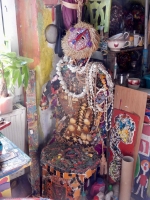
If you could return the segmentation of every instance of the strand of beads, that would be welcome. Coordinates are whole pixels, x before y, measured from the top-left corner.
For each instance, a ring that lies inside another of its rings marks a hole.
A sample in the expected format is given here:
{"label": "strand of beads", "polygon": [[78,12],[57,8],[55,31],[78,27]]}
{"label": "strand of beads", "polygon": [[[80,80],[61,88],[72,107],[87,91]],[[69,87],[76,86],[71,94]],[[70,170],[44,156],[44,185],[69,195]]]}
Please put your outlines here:
{"label": "strand of beads", "polygon": [[[106,124],[106,128],[108,131],[109,127],[108,129],[107,119],[110,122],[112,110],[113,102],[113,83],[109,74],[101,63],[94,63],[86,64],[83,71],[81,70],[77,72],[80,73],[82,72],[86,75],[85,78],[85,84],[83,88],[83,90],[80,94],[76,94],[72,92],[69,91],[61,73],[61,67],[65,65],[66,65],[67,58],[66,57],[64,62],[64,60],[60,60],[58,63],[56,68],[57,72],[56,72],[59,77],[57,78],[59,79],[63,89],[67,95],[72,97],[75,98],[83,98],[87,93],[87,98],[89,107],[93,110],[95,117],[97,113],[100,112],[104,113],[104,116]],[[102,74],[104,74],[105,80],[103,79],[102,83],[103,85],[101,88],[97,87],[95,81],[99,73]],[[99,94],[104,96],[104,98],[101,103],[97,103],[96,104],[95,99],[98,95]],[[74,73],[76,70],[76,73],[78,68],[79,67],[73,67],[71,68],[67,63],[67,67]],[[110,107],[111,107],[110,114],[108,118],[107,117],[107,113]],[[86,69],[86,73],[85,71]]]}
{"label": "strand of beads", "polygon": [[68,58],[68,62],[67,66],[69,70],[73,73],[77,73],[76,72],[79,74],[81,74],[85,73],[86,69],[90,59],[90,56],[88,59],[85,65],[86,66],[79,66],[73,65],[73,60],[70,58],[69,58],[65,56],[65,61],[67,61],[67,58]]}
{"label": "strand of beads", "polygon": [[[86,85],[89,85],[89,95],[88,102],[90,106],[93,110],[96,117],[96,113],[99,112],[104,113],[104,116],[106,125],[106,129],[107,131],[110,129],[111,125],[112,108],[113,104],[113,84],[111,78],[111,77],[106,70],[105,70],[103,65],[98,63],[94,63],[90,66],[92,67],[89,70],[89,74],[87,78],[86,76]],[[98,92],[95,93],[94,89],[94,85],[95,85],[94,81],[97,76],[98,73],[101,73],[105,75],[106,79],[106,80],[108,87],[106,87],[106,84],[99,88],[95,87],[98,89]],[[105,99],[100,104],[96,103],[95,107],[94,105],[94,101],[96,97],[99,94],[103,94],[105,95]],[[108,118],[107,116],[107,113],[110,107],[111,107],[110,113]],[[109,103],[108,101],[109,98]],[[108,123],[107,121],[108,119]],[[109,124],[109,128],[108,126]]]}
{"label": "strand of beads", "polygon": [[72,97],[75,98],[83,98],[86,94],[87,89],[86,88],[86,84],[83,88],[83,90],[80,94],[76,94],[74,93],[69,91],[65,82],[63,79],[63,77],[61,71],[61,67],[64,66],[65,62],[63,65],[63,60],[61,59],[58,63],[56,69],[56,73],[58,76],[58,78],[63,89],[67,95]]}
{"label": "strand of beads", "polygon": [[79,66],[73,65],[73,60],[70,59],[67,65],[68,69],[73,73],[75,73],[79,70]]}

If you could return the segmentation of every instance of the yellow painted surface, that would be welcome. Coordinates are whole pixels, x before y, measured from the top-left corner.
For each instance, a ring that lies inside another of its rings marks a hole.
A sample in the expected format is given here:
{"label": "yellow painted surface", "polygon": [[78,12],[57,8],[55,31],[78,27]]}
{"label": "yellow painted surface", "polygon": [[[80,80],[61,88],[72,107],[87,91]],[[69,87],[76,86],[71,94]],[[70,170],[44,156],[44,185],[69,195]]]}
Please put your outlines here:
{"label": "yellow painted surface", "polygon": [[39,34],[40,53],[40,62],[38,66],[36,68],[36,76],[37,94],[37,105],[39,105],[39,103],[41,96],[41,90],[43,85],[49,80],[50,74],[52,70],[52,61],[54,53],[53,49],[49,47],[47,42],[45,39],[45,29],[47,26],[48,25],[52,23],[52,14],[51,10],[43,7],[43,8],[40,12],[38,16]]}
{"label": "yellow painted surface", "polygon": [[[39,43],[40,59],[40,61],[38,65],[35,69],[36,71],[36,90],[37,106],[38,116],[39,114],[40,115],[39,109],[39,105],[41,97],[42,92],[42,88],[45,83],[49,80],[51,72],[53,68],[52,63],[53,62],[54,50],[48,46],[48,44],[45,38],[45,29],[48,25],[52,23],[52,10],[44,7],[43,2],[42,0],[37,0],[38,6],[38,23],[37,23]],[[39,121],[38,126],[39,134],[39,141],[42,141],[44,136],[43,137],[43,133],[41,125]],[[40,119],[40,116],[39,116],[38,120],[41,120]]]}
{"label": "yellow painted surface", "polygon": [[[3,184],[6,185],[7,184],[6,188],[8,189],[4,190],[4,191],[1,191],[1,189],[0,189],[0,196],[8,198],[11,197],[10,179],[9,176],[6,176],[6,177],[0,179],[0,181],[2,184],[0,185],[1,188],[1,185],[3,185]],[[7,181],[5,182],[2,180],[7,179]],[[2,186],[3,187],[3,186]],[[1,197],[0,198],[1,198]]]}
{"label": "yellow painted surface", "polygon": [[2,195],[2,197],[7,197],[5,198],[11,197],[11,189],[8,189],[6,190],[1,193]]}

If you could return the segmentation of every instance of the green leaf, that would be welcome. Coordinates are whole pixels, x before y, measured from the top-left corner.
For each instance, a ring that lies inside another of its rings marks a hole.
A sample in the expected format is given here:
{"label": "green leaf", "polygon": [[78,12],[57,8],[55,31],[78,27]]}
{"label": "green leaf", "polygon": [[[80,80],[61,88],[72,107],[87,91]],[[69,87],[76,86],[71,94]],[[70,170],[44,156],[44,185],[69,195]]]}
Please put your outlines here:
{"label": "green leaf", "polygon": [[18,77],[18,87],[20,87],[22,83],[22,79],[21,72]]}
{"label": "green leaf", "polygon": [[[15,52],[5,52],[0,51],[0,66],[4,66],[3,67],[4,72],[4,76],[6,80],[8,88],[12,88],[16,83],[17,82],[19,87],[22,84],[24,84],[25,89],[26,89],[28,85],[29,75],[29,70],[27,64],[32,63],[34,60],[30,58],[19,56],[17,56]],[[2,65],[1,64],[2,62]]]}
{"label": "green leaf", "polygon": [[27,66],[23,66],[22,69],[22,75],[24,76],[23,81],[25,89],[26,89],[28,85],[29,75],[29,70]]}
{"label": "green leaf", "polygon": [[18,55],[18,59],[21,61],[23,62],[21,63],[27,64],[32,63],[34,60],[30,58],[19,56]]}
{"label": "green leaf", "polygon": [[135,178],[139,175],[140,169],[140,156],[138,155],[136,163],[136,166],[134,174],[134,178]]}
{"label": "green leaf", "polygon": [[8,71],[11,70],[18,70],[18,67],[14,66],[8,66],[4,68]]}
{"label": "green leaf", "polygon": [[13,74],[13,79],[12,82],[14,86],[19,76],[22,76],[20,74],[20,70],[18,69],[14,71],[16,72],[14,73]]}
{"label": "green leaf", "polygon": [[9,76],[10,75],[10,71],[4,71],[4,76],[5,78]]}
{"label": "green leaf", "polygon": [[5,79],[7,84],[7,87],[8,89],[12,87],[12,79],[8,78],[10,77],[5,77],[7,78]]}
{"label": "green leaf", "polygon": [[0,53],[0,55],[11,59],[12,58],[13,58],[17,57],[16,52],[4,52]]}

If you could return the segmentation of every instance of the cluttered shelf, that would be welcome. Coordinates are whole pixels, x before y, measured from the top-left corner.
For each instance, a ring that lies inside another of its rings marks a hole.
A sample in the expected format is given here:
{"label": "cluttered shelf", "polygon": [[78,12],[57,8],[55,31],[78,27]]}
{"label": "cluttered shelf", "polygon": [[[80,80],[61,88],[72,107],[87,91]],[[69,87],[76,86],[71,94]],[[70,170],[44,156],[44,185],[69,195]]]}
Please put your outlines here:
{"label": "cluttered shelf", "polygon": [[143,50],[144,46],[139,46],[137,47],[124,48],[119,51],[121,52],[125,52],[132,51],[136,50],[135,51],[139,50]]}
{"label": "cluttered shelf", "polygon": [[[118,51],[114,51],[115,53],[126,52],[132,51],[143,50],[144,46],[140,46],[136,47],[131,47],[123,48]],[[110,51],[112,51],[111,49]]]}

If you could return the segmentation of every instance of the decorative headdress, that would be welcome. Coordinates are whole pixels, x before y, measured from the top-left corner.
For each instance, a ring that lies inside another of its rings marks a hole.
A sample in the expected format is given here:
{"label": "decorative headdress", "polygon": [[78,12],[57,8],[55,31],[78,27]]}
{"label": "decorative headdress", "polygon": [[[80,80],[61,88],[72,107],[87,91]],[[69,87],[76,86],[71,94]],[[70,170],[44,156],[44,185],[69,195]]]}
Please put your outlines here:
{"label": "decorative headdress", "polygon": [[87,58],[91,57],[92,53],[98,49],[100,40],[100,36],[93,26],[84,22],[80,22],[75,25],[75,26],[70,28],[66,33],[65,37],[62,40],[62,47],[65,55],[72,58],[72,59],[76,59],[78,60]]}

